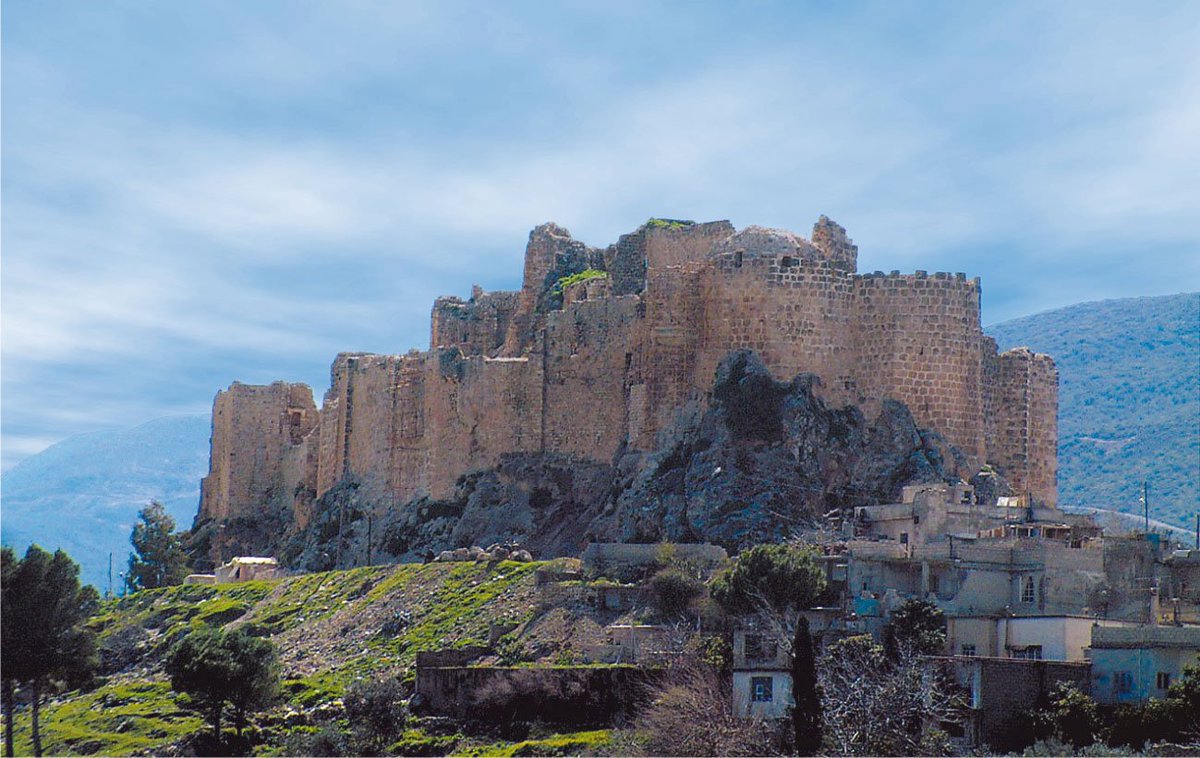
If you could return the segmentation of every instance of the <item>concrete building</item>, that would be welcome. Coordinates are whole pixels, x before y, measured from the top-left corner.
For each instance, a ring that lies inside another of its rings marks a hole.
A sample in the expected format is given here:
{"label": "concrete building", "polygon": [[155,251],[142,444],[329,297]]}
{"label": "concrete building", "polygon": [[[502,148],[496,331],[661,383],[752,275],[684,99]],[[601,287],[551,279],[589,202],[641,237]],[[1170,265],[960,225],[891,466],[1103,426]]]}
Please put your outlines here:
{"label": "concrete building", "polygon": [[1130,626],[1129,622],[1102,620],[1089,616],[1074,615],[1038,616],[951,616],[947,618],[947,647],[952,655],[1034,660],[1085,661],[1085,651],[1091,643],[1094,628],[1101,626]]}
{"label": "concrete building", "polygon": [[215,583],[219,584],[260,580],[274,579],[280,576],[277,560],[271,557],[235,557],[228,562],[218,567],[215,572]]}
{"label": "concrete building", "polygon": [[1092,665],[1091,693],[1100,703],[1141,702],[1151,698],[1163,698],[1169,686],[1180,679],[1186,666],[1200,664],[1200,626],[1142,626],[1122,627],[1094,627],[1091,644],[1086,654]]}
{"label": "concrete building", "polygon": [[968,746],[988,745],[995,750],[1020,749],[1028,728],[1027,714],[1060,683],[1068,683],[1086,692],[1089,681],[1089,666],[1087,662],[1076,662],[956,656],[950,658],[957,683],[970,693],[968,717],[966,721],[964,738]]}
{"label": "concrete building", "polygon": [[735,630],[733,638],[733,709],[735,716],[742,718],[782,719],[787,716],[792,705],[792,681],[789,656],[782,646],[776,642],[774,636],[749,623]]}

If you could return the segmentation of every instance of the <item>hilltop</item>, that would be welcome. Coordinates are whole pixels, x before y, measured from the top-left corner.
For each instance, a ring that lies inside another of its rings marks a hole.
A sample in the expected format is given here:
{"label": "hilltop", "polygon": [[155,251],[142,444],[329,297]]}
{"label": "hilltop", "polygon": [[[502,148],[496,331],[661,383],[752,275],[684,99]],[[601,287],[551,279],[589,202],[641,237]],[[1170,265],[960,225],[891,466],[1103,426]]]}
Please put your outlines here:
{"label": "hilltop", "polygon": [[1061,504],[1099,507],[1140,514],[1141,481],[1149,480],[1152,516],[1186,528],[1192,527],[1200,499],[1200,292],[1167,296],[1130,298],[1084,303],[1002,323],[986,328],[1002,348],[1024,346],[1053,355],[1059,370],[1059,495]]}

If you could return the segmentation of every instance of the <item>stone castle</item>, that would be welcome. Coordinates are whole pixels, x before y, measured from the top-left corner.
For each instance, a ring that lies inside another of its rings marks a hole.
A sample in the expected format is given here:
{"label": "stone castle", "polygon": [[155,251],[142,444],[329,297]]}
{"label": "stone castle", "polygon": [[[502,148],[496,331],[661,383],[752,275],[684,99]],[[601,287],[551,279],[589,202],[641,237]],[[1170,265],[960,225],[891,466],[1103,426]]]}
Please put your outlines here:
{"label": "stone castle", "polygon": [[738,232],[729,222],[695,223],[654,219],[605,249],[590,248],[553,223],[538,226],[529,237],[520,292],[485,292],[476,285],[469,300],[442,296],[433,305],[430,349],[399,355],[340,353],[331,367],[331,385],[319,410],[307,385],[278,382],[264,387],[236,383],[215,397],[209,475],[203,480],[199,520],[227,521],[288,512],[302,528],[316,499],[352,476],[375,502],[396,505],[420,496],[445,497],[464,473],[492,467],[508,453],[552,453],[608,463],[620,454],[654,450],[660,433],[704,408],[718,363],[733,349],[753,349],[777,379],[808,371],[820,377],[819,394],[830,404],[855,404],[869,417],[886,397],[904,402],[920,425],[937,431],[962,453],[971,472],[986,466],[1002,475],[1014,491],[1053,505],[1056,486],[1057,371],[1051,358],[1022,349],[1001,353],[980,328],[980,282],[961,273],[857,273],[857,249],[838,224],[821,216],[808,240],[794,233],[751,226]]}

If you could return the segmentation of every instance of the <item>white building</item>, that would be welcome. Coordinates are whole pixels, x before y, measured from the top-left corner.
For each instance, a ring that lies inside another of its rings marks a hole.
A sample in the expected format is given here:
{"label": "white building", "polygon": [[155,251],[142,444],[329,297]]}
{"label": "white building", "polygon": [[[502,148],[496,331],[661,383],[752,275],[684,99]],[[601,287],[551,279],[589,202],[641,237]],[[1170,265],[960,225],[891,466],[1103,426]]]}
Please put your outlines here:
{"label": "white building", "polygon": [[733,640],[733,714],[740,718],[782,719],[788,716],[793,705],[789,655],[771,634],[765,634],[752,627],[745,627],[735,630]]}
{"label": "white building", "polygon": [[1094,627],[1130,626],[1127,622],[1104,620],[1082,615],[1047,615],[1009,616],[983,615],[973,616],[962,615],[947,617],[947,652],[952,655],[1008,658],[1034,660],[1085,661],[1085,651],[1092,642]]}

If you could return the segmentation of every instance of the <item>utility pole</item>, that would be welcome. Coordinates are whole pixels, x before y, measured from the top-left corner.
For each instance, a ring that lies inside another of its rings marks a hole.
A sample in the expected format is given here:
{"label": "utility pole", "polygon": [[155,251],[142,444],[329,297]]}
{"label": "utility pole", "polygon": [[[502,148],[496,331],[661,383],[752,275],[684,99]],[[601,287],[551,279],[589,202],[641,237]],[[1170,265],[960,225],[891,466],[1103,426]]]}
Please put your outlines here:
{"label": "utility pole", "polygon": [[1144,510],[1144,517],[1145,531],[1148,535],[1150,531],[1149,518],[1148,487],[1148,480],[1144,480],[1143,485],[1143,493],[1141,498]]}
{"label": "utility pole", "polygon": [[108,558],[107,589],[106,598],[113,598],[113,554],[111,551]]}
{"label": "utility pole", "polygon": [[367,520],[367,558],[366,565],[368,566],[372,565],[372,515],[368,513]]}

